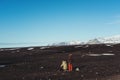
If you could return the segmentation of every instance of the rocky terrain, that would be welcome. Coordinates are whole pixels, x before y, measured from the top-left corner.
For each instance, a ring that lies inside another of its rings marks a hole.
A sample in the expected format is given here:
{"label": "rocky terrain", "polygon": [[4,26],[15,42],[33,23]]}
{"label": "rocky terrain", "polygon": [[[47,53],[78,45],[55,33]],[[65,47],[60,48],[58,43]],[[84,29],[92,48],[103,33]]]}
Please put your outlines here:
{"label": "rocky terrain", "polygon": [[[75,45],[67,46],[69,45],[63,46],[45,46],[37,47],[11,48],[0,48],[0,80],[120,80],[120,44],[87,44],[83,45]],[[61,61],[64,60],[68,60],[68,56],[69,54],[73,54],[72,59],[73,67],[73,71],[71,72],[66,71],[66,72],[60,70]]]}

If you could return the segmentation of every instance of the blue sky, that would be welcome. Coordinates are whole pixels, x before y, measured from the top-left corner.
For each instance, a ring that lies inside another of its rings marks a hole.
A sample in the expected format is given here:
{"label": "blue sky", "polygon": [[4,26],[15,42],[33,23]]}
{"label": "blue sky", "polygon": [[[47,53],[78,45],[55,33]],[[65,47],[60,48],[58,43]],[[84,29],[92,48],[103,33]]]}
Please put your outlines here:
{"label": "blue sky", "polygon": [[85,41],[93,38],[100,37],[104,37],[108,36],[119,35],[120,33],[120,4],[119,6],[120,0],[0,0],[0,47],[4,47],[17,46],[24,46],[41,45],[45,45],[49,43],[59,42],[64,41],[69,41],[76,40]]}

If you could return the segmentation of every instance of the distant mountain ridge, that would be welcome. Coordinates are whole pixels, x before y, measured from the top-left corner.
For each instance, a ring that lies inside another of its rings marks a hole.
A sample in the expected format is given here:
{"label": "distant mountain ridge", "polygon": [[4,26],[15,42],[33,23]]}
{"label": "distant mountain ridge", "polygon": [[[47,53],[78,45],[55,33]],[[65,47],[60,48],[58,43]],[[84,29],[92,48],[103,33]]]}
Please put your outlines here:
{"label": "distant mountain ridge", "polygon": [[51,44],[54,46],[58,46],[71,45],[78,45],[82,43],[78,40],[77,41],[73,41],[65,42],[55,43]]}
{"label": "distant mountain ridge", "polygon": [[99,41],[103,43],[116,43],[114,44],[119,43],[120,43],[120,35],[116,35],[116,36],[107,37],[103,38],[98,38]]}
{"label": "distant mountain ridge", "polygon": [[99,41],[96,37],[96,39],[89,40],[86,44],[101,44],[103,42]]}
{"label": "distant mountain ridge", "polygon": [[105,37],[97,38],[89,40],[86,42],[82,42],[78,40],[76,41],[64,42],[56,43],[51,44],[57,46],[70,45],[74,45],[87,44],[105,44],[110,43],[115,44],[120,43],[120,35],[115,35],[117,36]]}

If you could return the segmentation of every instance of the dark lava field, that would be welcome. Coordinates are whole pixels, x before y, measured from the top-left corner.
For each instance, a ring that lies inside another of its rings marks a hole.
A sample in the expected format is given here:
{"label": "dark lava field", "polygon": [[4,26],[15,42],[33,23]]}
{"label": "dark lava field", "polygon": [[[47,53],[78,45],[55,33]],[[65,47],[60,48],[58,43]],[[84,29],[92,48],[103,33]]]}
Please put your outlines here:
{"label": "dark lava field", "polygon": [[[62,46],[48,46],[34,47],[14,48],[0,48],[0,80],[120,80],[120,44],[99,44],[89,45],[85,44],[87,45],[82,45]],[[73,70],[72,72],[65,71],[61,71],[60,67],[62,60],[68,60],[68,55],[71,54],[72,54],[72,58]],[[80,70],[75,70],[78,69]]]}

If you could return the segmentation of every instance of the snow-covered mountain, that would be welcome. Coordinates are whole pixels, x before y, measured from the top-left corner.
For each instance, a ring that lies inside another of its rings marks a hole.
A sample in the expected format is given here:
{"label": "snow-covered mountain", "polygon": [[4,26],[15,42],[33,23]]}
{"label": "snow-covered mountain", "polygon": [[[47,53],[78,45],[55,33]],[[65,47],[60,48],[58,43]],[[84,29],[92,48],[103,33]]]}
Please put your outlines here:
{"label": "snow-covered mountain", "polygon": [[116,35],[116,36],[107,37],[103,38],[98,38],[99,41],[103,43],[116,43],[114,44],[119,43],[120,43],[120,35]]}
{"label": "snow-covered mountain", "polygon": [[57,46],[70,45],[77,45],[81,44],[81,42],[77,40],[78,41],[74,41],[64,42],[54,43],[51,45]]}
{"label": "snow-covered mountain", "polygon": [[109,37],[99,38],[93,39],[88,41],[87,44],[99,44],[104,43],[102,44],[110,43],[115,44],[120,43],[120,35],[116,35],[118,36],[113,36]]}
{"label": "snow-covered mountain", "polygon": [[64,42],[54,43],[51,45],[54,46],[52,45],[57,46],[70,45],[77,45],[90,44],[105,44],[110,43],[115,44],[120,43],[120,35],[115,35],[117,36],[105,37],[104,37],[92,39],[86,42],[80,42],[79,40],[75,41]]}
{"label": "snow-covered mountain", "polygon": [[101,42],[97,39],[91,39],[93,40],[89,40],[86,44],[101,44]]}
{"label": "snow-covered mountain", "polygon": [[78,41],[71,41],[70,40],[69,45],[77,45],[81,44],[81,42],[77,40]]}

